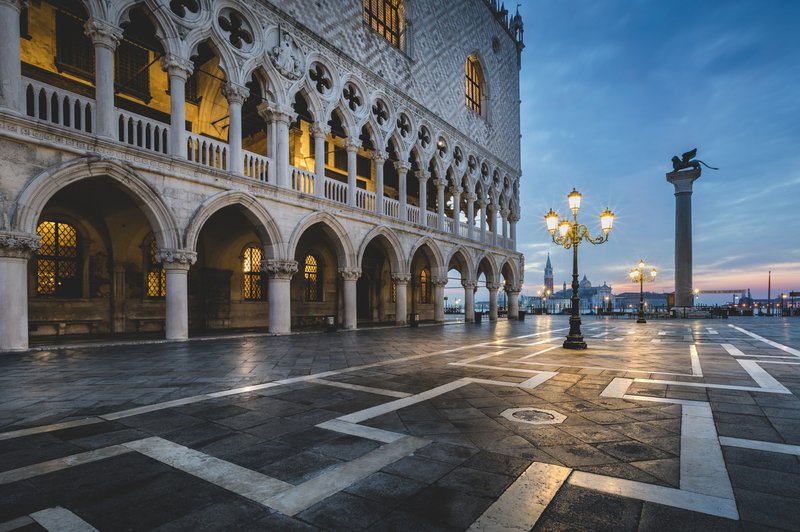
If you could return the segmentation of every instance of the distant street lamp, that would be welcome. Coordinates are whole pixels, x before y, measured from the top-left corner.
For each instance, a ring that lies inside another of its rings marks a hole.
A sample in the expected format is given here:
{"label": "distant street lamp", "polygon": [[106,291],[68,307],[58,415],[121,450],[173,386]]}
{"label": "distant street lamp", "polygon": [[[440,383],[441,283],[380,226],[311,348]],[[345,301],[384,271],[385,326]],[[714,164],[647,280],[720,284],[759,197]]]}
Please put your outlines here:
{"label": "distant street lamp", "polygon": [[610,304],[610,297],[608,296],[604,296],[605,308],[606,311],[611,312],[612,310]]}
{"label": "distant street lamp", "polygon": [[594,245],[601,244],[608,240],[609,233],[613,226],[614,214],[607,208],[600,216],[601,227],[603,234],[597,237],[591,237],[586,226],[578,223],[577,214],[580,207],[582,196],[576,189],[568,194],[568,203],[573,216],[572,222],[556,213],[551,209],[545,216],[546,226],[554,243],[562,246],[566,249],[573,248],[572,303],[570,321],[570,330],[562,347],[569,349],[586,349],[587,345],[584,340],[580,329],[581,321],[579,312],[578,251],[579,244],[584,240]]}
{"label": "distant street lamp", "polygon": [[657,272],[654,266],[649,273],[649,278],[645,268],[645,262],[641,259],[639,263],[635,268],[630,270],[630,277],[633,282],[638,282],[640,285],[640,299],[637,323],[646,323],[644,312],[643,283],[647,281],[651,282],[655,280]]}
{"label": "distant street lamp", "polygon": [[700,289],[695,288],[693,291],[694,299],[694,305],[696,308],[697,304],[697,300],[699,299]]}

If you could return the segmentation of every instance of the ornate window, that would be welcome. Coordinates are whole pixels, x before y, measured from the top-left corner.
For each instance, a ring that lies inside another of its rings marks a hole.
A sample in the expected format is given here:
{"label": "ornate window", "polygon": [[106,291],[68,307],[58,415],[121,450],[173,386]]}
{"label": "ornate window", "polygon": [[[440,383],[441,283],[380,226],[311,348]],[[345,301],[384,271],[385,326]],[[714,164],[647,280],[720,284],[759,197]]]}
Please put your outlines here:
{"label": "ornate window", "polygon": [[363,5],[364,9],[363,14],[364,23],[388,41],[393,46],[401,49],[405,48],[404,22],[404,4],[403,0],[363,0]]}
{"label": "ornate window", "polygon": [[263,301],[263,296],[261,269],[262,251],[259,247],[249,246],[244,250],[242,262],[243,284],[243,299],[247,301]]}
{"label": "ornate window", "polygon": [[124,92],[147,102],[151,100],[150,89],[149,69],[150,57],[149,50],[131,41],[124,39],[120,43],[117,49],[114,63],[116,91]]}
{"label": "ornate window", "polygon": [[95,57],[94,48],[91,41],[84,33],[84,21],[79,15],[77,11],[75,13],[69,12],[59,7],[56,13],[56,65],[60,71],[64,71],[91,82],[95,81]]}
{"label": "ornate window", "polygon": [[476,57],[471,56],[466,60],[465,73],[465,103],[468,108],[479,114],[482,114],[483,84],[483,75],[481,67]]}
{"label": "ornate window", "polygon": [[79,259],[78,236],[75,227],[66,223],[50,221],[43,221],[38,226],[36,232],[41,238],[41,246],[36,256],[37,295],[47,297],[81,297],[81,277],[79,273]]}
{"label": "ornate window", "polygon": [[430,272],[427,268],[423,268],[419,275],[419,290],[420,298],[419,302],[425,304],[429,304],[431,299],[431,295],[430,280],[431,282]]}
{"label": "ornate window", "polygon": [[145,254],[146,294],[146,298],[164,298],[166,294],[166,272],[161,261],[158,258],[158,246],[155,237],[151,234],[146,239],[143,247]]}
{"label": "ornate window", "polygon": [[310,302],[321,302],[323,299],[322,267],[317,257],[312,254],[305,256],[304,269],[305,293],[305,301]]}

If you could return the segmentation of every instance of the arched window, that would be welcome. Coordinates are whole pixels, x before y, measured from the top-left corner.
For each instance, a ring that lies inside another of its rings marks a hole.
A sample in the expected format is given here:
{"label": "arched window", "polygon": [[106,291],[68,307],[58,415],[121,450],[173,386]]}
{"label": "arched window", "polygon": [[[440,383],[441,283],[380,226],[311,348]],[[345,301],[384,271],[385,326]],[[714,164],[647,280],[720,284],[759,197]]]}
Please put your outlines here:
{"label": "arched window", "polygon": [[363,0],[363,17],[364,23],[388,41],[391,45],[401,49],[405,49],[405,40],[404,29],[405,21],[403,0]]}
{"label": "arched window", "polygon": [[36,255],[37,295],[48,297],[81,297],[81,277],[79,273],[79,258],[78,235],[75,227],[66,223],[51,221],[43,221],[38,225],[36,232],[41,238],[41,246]]}
{"label": "arched window", "polygon": [[243,299],[247,301],[263,301],[263,296],[261,270],[262,252],[260,248],[253,246],[247,246],[244,251],[242,261],[243,283]]}
{"label": "arched window", "polygon": [[427,268],[423,268],[419,275],[419,288],[420,298],[419,302],[425,304],[430,303],[431,296],[430,283],[430,273]]}
{"label": "arched window", "polygon": [[322,267],[319,260],[315,255],[310,254],[305,257],[304,269],[305,289],[305,301],[310,302],[321,302],[323,299]]}
{"label": "arched window", "polygon": [[482,114],[483,86],[483,74],[480,64],[475,56],[469,56],[466,62],[465,69],[465,103],[468,108],[480,115]]}
{"label": "arched window", "polygon": [[147,237],[143,246],[145,254],[145,265],[144,270],[146,273],[146,298],[164,298],[166,294],[166,272],[161,261],[158,258],[158,246],[155,238],[152,234]]}

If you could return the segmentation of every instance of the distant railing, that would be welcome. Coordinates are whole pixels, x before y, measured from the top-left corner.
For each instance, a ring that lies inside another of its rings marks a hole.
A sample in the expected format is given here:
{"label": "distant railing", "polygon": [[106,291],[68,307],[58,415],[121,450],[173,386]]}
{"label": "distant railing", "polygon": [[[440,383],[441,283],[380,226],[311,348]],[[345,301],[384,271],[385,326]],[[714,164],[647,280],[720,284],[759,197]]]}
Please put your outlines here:
{"label": "distant railing", "polygon": [[356,206],[363,209],[373,211],[375,210],[375,202],[376,198],[375,194],[366,190],[362,189],[356,189]]}
{"label": "distant railing", "polygon": [[273,163],[270,158],[244,150],[243,151],[244,162],[243,167],[243,172],[245,176],[264,182],[268,182],[268,177],[269,165]]}
{"label": "distant railing", "polygon": [[292,177],[291,181],[293,190],[303,193],[313,195],[314,193],[314,180],[315,176],[312,172],[292,166],[291,169],[292,173]]}
{"label": "distant railing", "polygon": [[420,210],[418,207],[411,205],[407,205],[407,221],[418,224],[420,223]]}
{"label": "distant railing", "polygon": [[165,124],[151,120],[136,114],[126,111],[117,109],[118,125],[118,140],[123,143],[159,153],[167,154],[168,148],[168,142],[169,126]]}
{"label": "distant railing", "polygon": [[454,230],[454,220],[450,218],[445,218],[445,231],[451,234]]}
{"label": "distant railing", "polygon": [[324,180],[324,197],[330,200],[346,204],[347,202],[347,184],[326,177]]}
{"label": "distant railing", "polygon": [[467,238],[469,235],[469,224],[464,222],[459,222],[459,235],[462,237]]}
{"label": "distant railing", "polygon": [[46,121],[59,126],[89,133],[93,132],[93,116],[95,104],[94,100],[67,92],[38,81],[25,79],[26,109],[26,114],[31,117]]}
{"label": "distant railing", "polygon": [[395,218],[399,218],[399,210],[400,206],[399,201],[395,200],[391,198],[383,197],[383,211],[385,215],[390,216]]}
{"label": "distant railing", "polygon": [[208,138],[192,134],[187,134],[187,158],[191,161],[204,166],[221,170],[228,170],[228,144]]}
{"label": "distant railing", "polygon": [[427,227],[432,228],[437,228],[438,226],[438,214],[435,212],[426,211],[427,215]]}

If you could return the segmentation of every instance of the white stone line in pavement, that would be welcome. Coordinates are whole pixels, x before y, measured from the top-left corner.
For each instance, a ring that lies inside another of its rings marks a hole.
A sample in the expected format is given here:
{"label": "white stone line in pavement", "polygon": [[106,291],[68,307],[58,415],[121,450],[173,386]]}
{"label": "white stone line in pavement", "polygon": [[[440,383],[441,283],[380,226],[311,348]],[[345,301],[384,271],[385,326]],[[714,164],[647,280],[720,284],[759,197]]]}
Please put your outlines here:
{"label": "white stone line in pavement", "polygon": [[800,350],[795,349],[779,343],[768,339],[737,326],[729,323],[729,326],[749,336],[767,344],[771,346],[796,356],[800,357]]}
{"label": "white stone line in pavement", "polygon": [[760,387],[767,389],[776,390],[780,393],[791,394],[791,392],[765,370],[758,365],[762,361],[737,359],[737,361]]}
{"label": "white stone line in pavement", "polygon": [[351,384],[346,382],[328,380],[324,379],[312,379],[306,382],[322,385],[336,387],[380,395],[398,398],[408,397],[413,394],[405,392],[398,391],[374,387]]}
{"label": "white stone line in pavement", "polygon": [[536,523],[572,470],[565,467],[537,462],[533,462],[506,490],[467,530],[472,532],[495,531],[499,530],[508,531],[529,531]]}
{"label": "white stone line in pavement", "polygon": [[610,382],[600,395],[601,397],[616,398],[622,398],[633,383],[633,379],[616,377]]}
{"label": "white stone line in pavement", "polygon": [[10,532],[28,526],[36,524],[35,521],[26,515],[7,521],[0,523],[0,532]]}
{"label": "white stone line in pavement", "polygon": [[332,419],[316,425],[316,427],[355,436],[382,442],[383,443],[391,443],[407,436],[408,435],[376,428],[343,421],[339,419]]}
{"label": "white stone line in pavement", "polygon": [[712,328],[706,327],[706,329],[708,332],[708,334],[716,335],[719,334],[716,330]]}
{"label": "white stone line in pavement", "polygon": [[783,390],[780,389],[764,388],[753,386],[725,385],[720,384],[700,383],[649,379],[638,378],[634,380],[637,382],[678,386],[707,388],[754,392],[779,393],[782,394],[790,394],[790,392],[784,388]]}
{"label": "white stone line in pavement", "polygon": [[625,339],[625,337],[617,337],[619,338],[614,338],[613,341],[618,342],[624,341]]}
{"label": "white stone line in pavement", "polygon": [[266,505],[288,516],[293,516],[330,496],[376,472],[381,469],[411,454],[418,449],[430,443],[428,440],[411,436],[407,436],[402,439],[375,449],[356,459],[336,466],[321,475],[275,495],[265,502]]}
{"label": "white stone line in pavement", "polygon": [[691,363],[692,373],[695,376],[702,377],[703,374],[696,345],[692,343],[689,347],[690,359]]}
{"label": "white stone line in pavement", "polygon": [[733,491],[724,461],[716,430],[710,405],[706,403],[698,405],[682,405],[682,413],[680,450],[680,489],[696,493],[729,499],[734,499]]}
{"label": "white stone line in pavement", "polygon": [[555,345],[538,351],[528,355],[524,356],[517,360],[526,360],[540,355],[558,348],[560,347],[559,345]]}
{"label": "white stone line in pavement", "polygon": [[[518,347],[514,346],[516,347],[511,347],[487,354],[480,355],[469,358],[458,362],[457,365],[470,365],[471,363],[489,358],[502,355],[515,350],[523,349],[523,347]],[[534,342],[537,343],[544,343],[542,342]]]}
{"label": "white stone line in pavement", "polygon": [[761,364],[772,364],[793,365],[800,365],[800,362],[789,362],[785,361],[767,360],[759,360],[758,362]]}
{"label": "white stone line in pavement", "polygon": [[769,362],[769,360],[761,360],[764,359],[772,359],[795,360],[798,358],[790,355],[782,356],[784,355],[762,355],[746,354],[739,352],[741,353],[734,356],[741,357],[745,357],[759,359],[760,362]]}
{"label": "white stone line in pavement", "polygon": [[667,487],[579,471],[574,471],[568,480],[568,484],[614,495],[642,500],[659,504],[712,515],[735,520],[739,518],[735,501],[731,499],[700,494]]}
{"label": "white stone line in pavement", "polygon": [[553,363],[530,362],[526,361],[514,361],[516,363],[549,367],[569,368],[610,371],[617,371],[631,373],[653,374],[679,376],[684,377],[701,377],[701,376],[690,374],[648,370],[637,370],[615,367],[584,366],[582,365],[572,365]]}
{"label": "white stone line in pavement", "polygon": [[152,437],[123,444],[127,448],[197,477],[256,502],[266,505],[266,501],[278,493],[294,487],[290,484],[268,476],[158,437]]}
{"label": "white stone line in pavement", "polygon": [[800,446],[770,442],[744,439],[729,437],[719,437],[720,445],[770,452],[795,455],[800,456]]}
{"label": "white stone line in pavement", "polygon": [[98,416],[103,420],[110,421],[142,414],[164,409],[193,403],[209,399],[207,394],[189,397],[134,408]]}
{"label": "white stone line in pavement", "polygon": [[600,338],[605,336],[609,334],[609,332],[605,331],[607,332],[603,332],[596,335],[590,336],[593,338]]}
{"label": "white stone line in pavement", "polygon": [[93,424],[103,421],[102,419],[95,417],[89,417],[81,419],[63,422],[54,424],[35,427],[0,433],[0,441],[10,439],[43,433]]}
{"label": "white stone line in pavement", "polygon": [[626,394],[622,398],[627,400],[636,401],[640,401],[655,402],[669,404],[677,404],[687,406],[697,406],[709,404],[707,403],[700,401],[659,397],[645,396]]}
{"label": "white stone line in pavement", "polygon": [[31,518],[42,527],[49,531],[56,532],[98,532],[95,528],[72,512],[62,507],[53,507],[30,514]]}
{"label": "white stone line in pavement", "polygon": [[30,478],[97,461],[124,454],[131,451],[122,445],[115,445],[51,460],[3,472],[0,473],[0,485],[2,485]]}

